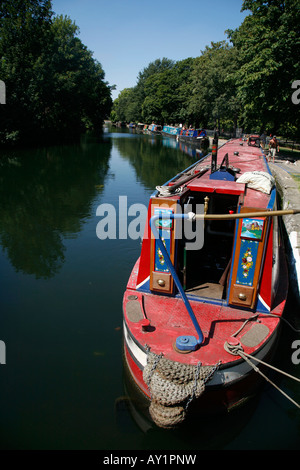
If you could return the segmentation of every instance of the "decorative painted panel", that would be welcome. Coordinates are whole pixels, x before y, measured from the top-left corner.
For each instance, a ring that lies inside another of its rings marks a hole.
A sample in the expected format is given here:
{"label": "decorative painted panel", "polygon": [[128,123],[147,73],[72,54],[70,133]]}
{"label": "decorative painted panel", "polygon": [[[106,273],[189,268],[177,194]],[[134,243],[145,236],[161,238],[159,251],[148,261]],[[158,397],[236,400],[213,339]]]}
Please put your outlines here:
{"label": "decorative painted panel", "polygon": [[239,284],[249,286],[253,286],[253,281],[256,264],[258,248],[258,241],[253,241],[241,239],[241,245],[240,252],[239,261],[236,280],[236,284]]}
{"label": "decorative painted panel", "polygon": [[241,235],[240,233],[241,238],[251,240],[261,240],[262,238],[263,231],[265,220],[264,218],[246,218],[242,220],[241,229]]}
{"label": "decorative painted panel", "polygon": [[255,308],[261,270],[264,262],[264,256],[268,226],[267,219],[256,214],[251,217],[250,213],[258,213],[263,211],[263,209],[245,207],[241,207],[241,213],[245,212],[249,216],[239,220],[236,232],[236,241],[234,247],[234,253],[232,269],[230,279],[230,286],[228,303],[234,305],[249,308]]}
{"label": "decorative painted panel", "polygon": [[[173,220],[169,218],[164,219],[160,219],[156,220],[155,224],[159,232],[160,236],[170,257],[171,254],[171,230],[173,227]],[[168,268],[164,258],[160,249],[156,241],[155,244],[155,262],[154,267],[155,271],[165,272],[169,272],[169,268]],[[172,209],[155,208],[154,213],[155,215],[160,214],[169,216],[174,213]]]}

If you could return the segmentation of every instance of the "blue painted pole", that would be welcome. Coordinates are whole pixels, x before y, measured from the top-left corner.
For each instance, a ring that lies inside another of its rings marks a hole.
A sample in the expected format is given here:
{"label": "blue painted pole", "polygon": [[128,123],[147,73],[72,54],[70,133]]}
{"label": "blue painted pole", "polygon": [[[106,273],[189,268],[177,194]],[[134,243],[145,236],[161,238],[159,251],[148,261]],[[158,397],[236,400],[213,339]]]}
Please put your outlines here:
{"label": "blue painted pole", "polygon": [[168,253],[161,238],[157,229],[155,225],[155,221],[159,219],[165,218],[170,219],[188,219],[190,215],[186,214],[173,214],[167,215],[160,214],[150,217],[150,227],[155,238],[156,239],[160,249],[167,264],[176,285],[192,321],[198,335],[197,345],[200,345],[203,341],[204,337],[200,327],[185,293],[178,277],[175,269],[171,261]]}

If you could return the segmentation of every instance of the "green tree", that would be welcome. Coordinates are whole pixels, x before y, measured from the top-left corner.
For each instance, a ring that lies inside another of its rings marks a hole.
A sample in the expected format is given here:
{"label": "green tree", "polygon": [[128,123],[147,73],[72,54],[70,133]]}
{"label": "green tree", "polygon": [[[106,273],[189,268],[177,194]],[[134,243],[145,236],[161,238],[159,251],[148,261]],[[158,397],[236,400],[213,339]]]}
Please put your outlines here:
{"label": "green tree", "polygon": [[228,34],[234,46],[239,51],[238,58],[239,66],[234,76],[237,87],[237,95],[242,104],[244,125],[247,129],[266,128],[278,132],[293,132],[299,136],[299,110],[291,101],[292,90],[291,88],[292,82],[300,77],[300,64],[298,59],[300,48],[300,9],[298,0],[271,0],[267,1],[259,0],[244,0],[242,10],[249,10],[250,14],[245,19],[240,27],[233,31],[229,29]]}
{"label": "green tree", "polygon": [[153,120],[162,123],[177,123],[186,121],[187,116],[185,110],[189,87],[189,81],[194,59],[188,57],[187,59],[173,63],[172,67],[168,68],[161,72],[151,75],[145,82],[145,87],[146,97],[143,104],[143,114],[148,121]]}
{"label": "green tree", "polygon": [[186,121],[186,113],[187,85],[192,68],[194,59],[190,58],[176,62],[163,58],[150,63],[143,71],[139,73],[137,85],[135,87],[122,90],[114,103],[112,116],[115,120],[128,121],[144,121],[149,122],[154,121],[160,123]]}
{"label": "green tree", "polygon": [[1,126],[0,141],[36,142],[76,136],[87,127],[100,127],[104,118],[109,114],[112,103],[109,86],[104,80],[104,72],[100,64],[92,58],[92,54],[82,43],[78,37],[78,27],[67,17],[53,18],[50,0],[7,0],[0,5],[0,75],[6,86],[6,106],[0,107],[0,122]]}
{"label": "green tree", "polygon": [[114,101],[112,117],[116,120],[129,122],[132,121],[143,121],[150,122],[153,120],[158,121],[162,120],[161,114],[163,104],[155,101],[159,100],[157,93],[156,87],[163,82],[164,73],[172,69],[174,62],[166,58],[158,59],[151,63],[140,72],[139,72],[136,86],[132,88],[127,88],[121,91],[117,99]]}
{"label": "green tree", "polygon": [[115,101],[113,106],[114,120],[119,121],[131,122],[132,121],[137,121],[139,113],[136,107],[135,93],[134,88],[124,88],[120,93],[118,97]]}
{"label": "green tree", "polygon": [[207,45],[201,56],[196,59],[191,75],[190,96],[188,100],[188,111],[193,120],[205,127],[213,125],[220,128],[224,122],[229,120],[232,126],[236,128],[239,109],[239,104],[236,98],[236,92],[233,74],[237,67],[237,55],[236,50],[225,41],[221,41],[216,43],[212,42],[210,47]]}
{"label": "green tree", "polygon": [[74,135],[88,127],[94,128],[101,126],[103,118],[108,116],[112,105],[110,94],[110,88],[104,80],[104,72],[100,63],[94,60],[91,53],[77,36],[79,29],[70,18],[62,15],[53,20],[52,28],[53,40],[49,47],[48,62],[47,66],[51,80],[47,82],[47,100],[45,118],[45,128],[61,134],[66,132],[70,135]]}
{"label": "green tree", "polygon": [[48,43],[51,39],[51,22],[52,13],[50,0],[14,0],[1,2],[0,7],[0,71],[1,79],[6,83],[6,106],[0,107],[1,128],[2,140],[22,139],[32,132],[32,127],[37,128],[40,115],[40,94],[39,85],[43,80],[45,75],[42,71],[42,64],[46,56],[45,52]]}
{"label": "green tree", "polygon": [[173,94],[173,106],[171,114],[169,118],[170,122],[179,123],[190,123],[195,122],[189,114],[187,109],[187,105],[189,101],[191,93],[192,76],[192,72],[197,59],[192,58],[188,58],[181,61],[177,61],[172,71],[174,78],[175,85],[175,90]]}
{"label": "green tree", "polygon": [[140,111],[139,120],[145,120],[146,122],[150,122],[154,119],[161,119],[160,113],[161,105],[156,106],[155,103],[151,104],[155,99],[153,91],[153,87],[158,78],[154,78],[159,74],[162,74],[168,70],[172,69],[174,65],[174,61],[173,61],[164,57],[161,59],[157,59],[144,68],[138,75],[136,87],[134,89],[136,106]]}

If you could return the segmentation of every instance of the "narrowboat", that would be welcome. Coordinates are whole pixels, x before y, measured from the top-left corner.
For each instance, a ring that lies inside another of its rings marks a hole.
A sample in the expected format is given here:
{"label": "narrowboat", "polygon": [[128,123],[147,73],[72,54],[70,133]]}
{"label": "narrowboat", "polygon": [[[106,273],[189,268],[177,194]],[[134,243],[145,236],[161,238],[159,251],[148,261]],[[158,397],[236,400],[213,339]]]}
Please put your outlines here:
{"label": "narrowboat", "polygon": [[150,198],[146,225],[140,255],[132,269],[123,298],[124,362],[139,391],[147,401],[151,418],[157,426],[164,428],[178,426],[192,413],[213,413],[231,409],[243,403],[257,392],[261,377],[256,368],[264,367],[257,361],[271,361],[277,342],[288,289],[287,265],[280,228],[282,211],[277,209],[276,185],[261,147],[247,145],[242,139],[233,139],[218,148],[218,142],[215,135],[211,153],[196,162],[162,186],[158,186]]}
{"label": "narrowboat", "polygon": [[149,128],[147,129],[149,134],[153,134],[156,135],[161,134],[162,128],[162,127],[163,126],[159,125],[153,123],[147,127]]}
{"label": "narrowboat", "polygon": [[199,147],[203,149],[207,149],[209,146],[209,138],[207,135],[206,131],[203,129],[181,129],[177,136],[177,140],[183,142]]}
{"label": "narrowboat", "polygon": [[162,135],[168,137],[172,137],[176,138],[180,133],[182,129],[181,127],[177,127],[164,125],[162,129]]}
{"label": "narrowboat", "polygon": [[145,126],[148,127],[143,123],[141,123],[139,122],[136,126],[136,130],[138,133],[142,133],[145,127]]}

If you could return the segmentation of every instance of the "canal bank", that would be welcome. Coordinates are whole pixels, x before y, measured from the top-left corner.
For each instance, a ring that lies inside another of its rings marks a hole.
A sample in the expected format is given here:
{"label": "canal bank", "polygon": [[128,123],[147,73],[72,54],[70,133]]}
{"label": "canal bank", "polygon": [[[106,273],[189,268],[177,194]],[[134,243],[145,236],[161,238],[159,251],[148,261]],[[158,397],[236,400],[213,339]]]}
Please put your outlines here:
{"label": "canal bank", "polygon": [[[275,158],[274,163],[269,163],[270,169],[276,181],[277,186],[282,199],[282,209],[299,209],[300,205],[300,194],[298,178],[300,178],[300,160],[292,160],[278,154]],[[293,292],[300,305],[300,214],[296,215],[286,215],[282,216],[285,227],[288,241],[287,245],[287,249],[289,264],[290,284]]]}

